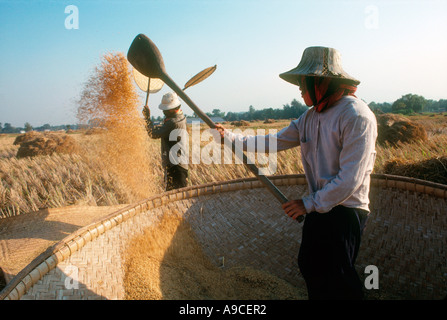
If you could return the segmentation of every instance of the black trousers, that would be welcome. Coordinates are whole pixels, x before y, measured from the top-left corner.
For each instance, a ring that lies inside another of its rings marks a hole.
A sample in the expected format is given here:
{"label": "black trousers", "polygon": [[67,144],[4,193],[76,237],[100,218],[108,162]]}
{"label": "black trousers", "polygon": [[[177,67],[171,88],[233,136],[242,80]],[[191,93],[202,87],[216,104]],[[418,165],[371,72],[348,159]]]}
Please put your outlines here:
{"label": "black trousers", "polygon": [[188,170],[178,165],[175,165],[167,169],[167,182],[166,191],[167,191],[180,188],[185,187],[187,186]]}
{"label": "black trousers", "polygon": [[360,244],[361,237],[368,215],[367,211],[339,206],[326,213],[320,213],[314,212],[307,214],[303,225],[302,240],[298,257],[299,268],[306,282],[309,299],[363,299],[363,285],[355,269],[355,264]]}

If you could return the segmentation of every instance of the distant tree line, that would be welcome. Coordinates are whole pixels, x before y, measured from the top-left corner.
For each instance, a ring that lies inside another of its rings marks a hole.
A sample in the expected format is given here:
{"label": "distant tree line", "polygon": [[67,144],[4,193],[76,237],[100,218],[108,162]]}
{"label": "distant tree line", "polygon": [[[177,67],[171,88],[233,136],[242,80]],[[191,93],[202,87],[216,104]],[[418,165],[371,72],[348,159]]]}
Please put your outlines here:
{"label": "distant tree line", "polygon": [[62,125],[52,126],[49,124],[45,124],[41,126],[37,127],[33,127],[30,123],[26,122],[23,127],[16,127],[11,125],[11,123],[0,123],[0,133],[18,133],[32,131],[47,131],[45,130],[51,131],[68,130],[70,129],[75,130],[79,128],[79,125],[73,124]]}
{"label": "distant tree line", "polygon": [[297,118],[309,108],[302,104],[295,99],[289,104],[283,105],[282,109],[265,108],[260,110],[256,110],[251,104],[247,112],[228,112],[226,115],[222,116],[222,114],[219,115],[220,111],[219,109],[214,109],[212,115],[214,116],[220,116],[227,121],[231,121],[248,120],[246,121],[255,120],[280,119],[286,119]]}
{"label": "distant tree line", "polygon": [[[256,110],[251,104],[247,112],[230,112],[226,113],[217,108],[212,110],[212,112],[205,113],[210,117],[216,117],[221,118],[226,121],[253,120],[281,119],[297,118],[309,108],[299,102],[295,99],[289,104],[283,105],[283,108],[281,109],[266,108],[261,110]],[[152,121],[160,121],[164,120],[160,117],[152,117]],[[194,112],[192,117],[198,117]]]}
{"label": "distant tree line", "polygon": [[447,100],[445,99],[436,100],[426,99],[422,96],[414,94],[406,94],[392,103],[385,102],[381,103],[372,102],[368,104],[371,109],[375,112],[404,114],[407,115],[415,113],[428,112],[447,112]]}
{"label": "distant tree line", "polygon": [[[406,94],[392,103],[385,102],[383,103],[372,102],[368,103],[369,107],[376,113],[395,113],[409,115],[414,113],[429,112],[447,112],[447,99],[434,100],[426,99],[422,96],[414,94]],[[309,108],[295,99],[289,104],[283,105],[283,108],[279,109],[267,108],[260,110],[255,110],[254,106],[249,106],[248,112],[229,112],[226,114],[218,109],[214,109],[211,113],[207,113],[207,116],[220,117],[227,121],[250,120],[283,119],[297,118]]]}
{"label": "distant tree line", "polygon": [[[422,96],[414,94],[406,94],[392,103],[387,102],[379,103],[374,101],[367,104],[376,113],[394,113],[408,115],[415,113],[428,112],[447,112],[447,100],[445,99],[436,100],[426,99]],[[279,119],[286,119],[297,118],[309,108],[295,99],[289,104],[283,105],[283,107],[279,109],[267,108],[260,110],[256,110],[253,106],[249,106],[248,111],[242,112],[230,112],[226,113],[217,108],[209,112],[205,113],[210,117],[218,117],[224,119],[225,121],[254,120]],[[163,121],[162,117],[157,118],[153,117],[153,121]],[[192,117],[197,117],[194,113]]]}
{"label": "distant tree line", "polygon": [[[395,113],[407,115],[424,112],[447,112],[447,99],[434,100],[426,99],[422,96],[414,94],[406,94],[392,103],[384,102],[383,103],[373,102],[368,103],[369,107],[376,113]],[[213,117],[219,117],[227,121],[281,119],[296,119],[309,108],[295,99],[290,104],[286,104],[281,108],[276,109],[270,108],[265,108],[261,110],[256,110],[251,104],[246,112],[230,112],[226,113],[216,108],[206,115]],[[39,127],[34,127],[28,122],[22,127],[15,127],[8,123],[0,124],[0,133],[16,133],[25,132],[33,130],[38,131],[43,131],[48,130],[53,131],[74,129],[73,130],[79,129],[82,125],[63,125],[53,126],[46,124]],[[155,121],[162,121],[162,117],[151,117]],[[99,125],[92,121],[89,126]]]}

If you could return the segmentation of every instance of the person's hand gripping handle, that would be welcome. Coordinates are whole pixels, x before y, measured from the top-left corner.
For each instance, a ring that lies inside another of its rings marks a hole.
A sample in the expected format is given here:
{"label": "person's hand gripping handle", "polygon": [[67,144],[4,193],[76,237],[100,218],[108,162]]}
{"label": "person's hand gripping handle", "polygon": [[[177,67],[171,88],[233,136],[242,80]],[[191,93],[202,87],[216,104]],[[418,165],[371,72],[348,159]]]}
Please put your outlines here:
{"label": "person's hand gripping handle", "polygon": [[[298,222],[302,222],[304,219],[304,215],[307,213],[303,202],[301,199],[297,200],[289,200],[284,197],[286,196],[284,196],[280,199],[282,209],[283,209],[286,214],[291,218],[298,221]],[[224,134],[225,129],[221,124],[217,123],[216,122],[215,127],[218,131],[220,135],[222,140],[224,139],[225,133]]]}
{"label": "person's hand gripping handle", "polygon": [[144,117],[147,120],[145,121],[150,120],[150,110],[148,106],[146,104],[143,108],[142,112]]}

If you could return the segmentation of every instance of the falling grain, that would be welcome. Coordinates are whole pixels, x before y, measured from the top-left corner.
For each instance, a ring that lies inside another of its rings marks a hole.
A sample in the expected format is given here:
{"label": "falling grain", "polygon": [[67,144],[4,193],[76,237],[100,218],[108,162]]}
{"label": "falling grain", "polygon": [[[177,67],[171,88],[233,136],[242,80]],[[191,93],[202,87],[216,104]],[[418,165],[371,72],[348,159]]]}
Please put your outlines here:
{"label": "falling grain", "polygon": [[131,190],[135,197],[133,201],[141,200],[160,191],[159,180],[152,167],[156,165],[150,158],[151,147],[141,114],[139,97],[133,84],[129,63],[122,53],[113,54],[109,53],[103,57],[100,65],[96,67],[92,75],[86,83],[79,102],[78,113],[78,118],[82,123],[91,124],[101,127],[103,132],[97,140],[97,155],[102,163],[126,185]]}

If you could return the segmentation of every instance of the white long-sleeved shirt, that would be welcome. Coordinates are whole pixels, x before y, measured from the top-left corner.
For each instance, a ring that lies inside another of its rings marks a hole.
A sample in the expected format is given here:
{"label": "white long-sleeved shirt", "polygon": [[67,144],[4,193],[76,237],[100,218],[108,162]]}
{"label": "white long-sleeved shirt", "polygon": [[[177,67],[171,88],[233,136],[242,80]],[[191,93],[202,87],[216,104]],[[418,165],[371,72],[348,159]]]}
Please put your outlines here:
{"label": "white long-sleeved shirt", "polygon": [[[265,139],[265,152],[269,152],[270,139],[276,139],[276,150],[279,151],[300,146],[303,165],[310,193],[302,198],[307,212],[327,212],[337,205],[361,209],[369,211],[369,201],[370,175],[373,169],[376,155],[375,146],[377,135],[377,124],[375,116],[367,105],[361,100],[352,96],[344,96],[331,107],[323,112],[319,113],[312,108],[308,110],[296,120],[292,121],[289,126],[272,135],[262,136]],[[257,140],[260,136],[245,136],[225,130],[225,134],[231,139],[243,145],[246,150],[247,145],[258,146]]]}

